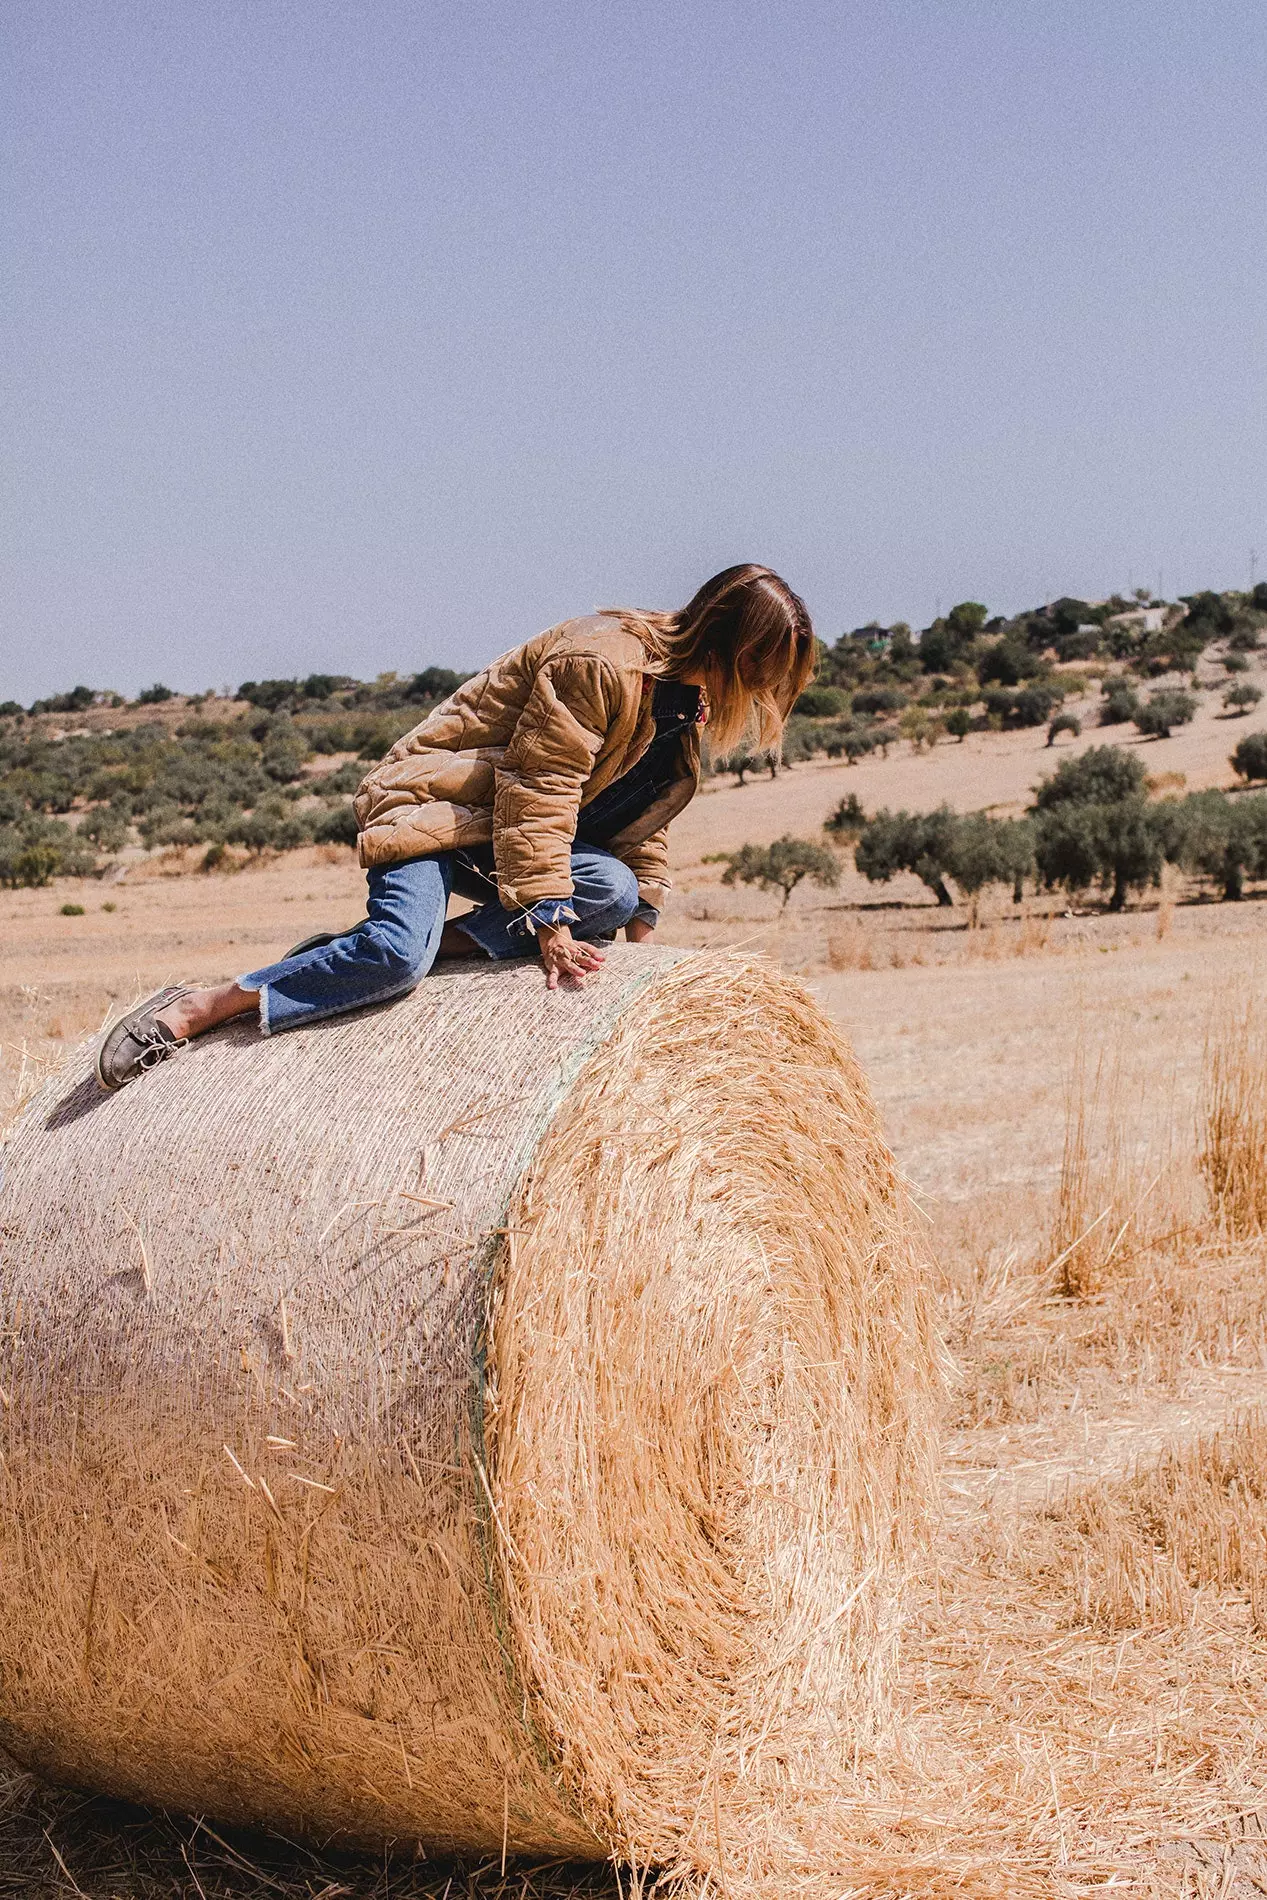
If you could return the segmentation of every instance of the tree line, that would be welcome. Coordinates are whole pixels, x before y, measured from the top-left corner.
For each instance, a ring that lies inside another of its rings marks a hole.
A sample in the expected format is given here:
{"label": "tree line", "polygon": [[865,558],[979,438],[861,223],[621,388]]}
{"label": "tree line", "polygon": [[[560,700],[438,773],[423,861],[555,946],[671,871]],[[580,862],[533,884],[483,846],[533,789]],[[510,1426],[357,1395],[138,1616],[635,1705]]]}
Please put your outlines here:
{"label": "tree line", "polygon": [[[855,866],[871,883],[887,883],[902,872],[916,875],[942,906],[951,907],[957,892],[974,913],[985,890],[1001,886],[1019,903],[1027,886],[1079,896],[1098,888],[1112,911],[1122,911],[1130,895],[1159,885],[1164,864],[1172,864],[1233,902],[1244,896],[1247,883],[1267,879],[1267,794],[1228,794],[1217,789],[1154,800],[1142,761],[1116,747],[1097,747],[1066,761],[1036,787],[1029,810],[1021,818],[997,817],[986,811],[959,815],[946,805],[928,812],[882,810],[867,816],[854,794],[841,801],[824,828],[836,846],[852,847]],[[785,837],[768,847],[749,846],[726,856],[725,883],[744,882],[782,891],[785,906],[794,888],[806,878],[830,887],[839,880],[838,853],[817,841]],[[1261,771],[1255,776],[1267,777],[1267,735],[1254,735]]]}

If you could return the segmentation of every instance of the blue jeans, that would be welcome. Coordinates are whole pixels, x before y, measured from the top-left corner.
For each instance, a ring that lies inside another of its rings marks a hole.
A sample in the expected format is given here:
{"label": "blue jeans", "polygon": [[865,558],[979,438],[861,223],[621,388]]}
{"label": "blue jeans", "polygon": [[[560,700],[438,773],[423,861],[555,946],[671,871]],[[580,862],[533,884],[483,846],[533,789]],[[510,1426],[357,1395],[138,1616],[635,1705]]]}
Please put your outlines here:
{"label": "blue jeans", "polygon": [[[387,1000],[412,990],[434,963],[446,917],[458,854],[448,853],[407,861],[368,872],[367,918],[333,942],[237,978],[240,988],[260,993],[260,1027],[267,1034]],[[609,938],[633,916],[638,904],[637,878],[620,860],[600,848],[577,846],[571,855],[573,935],[586,940]],[[491,900],[456,923],[489,957],[499,960],[535,955],[535,936],[520,927],[520,917]]]}

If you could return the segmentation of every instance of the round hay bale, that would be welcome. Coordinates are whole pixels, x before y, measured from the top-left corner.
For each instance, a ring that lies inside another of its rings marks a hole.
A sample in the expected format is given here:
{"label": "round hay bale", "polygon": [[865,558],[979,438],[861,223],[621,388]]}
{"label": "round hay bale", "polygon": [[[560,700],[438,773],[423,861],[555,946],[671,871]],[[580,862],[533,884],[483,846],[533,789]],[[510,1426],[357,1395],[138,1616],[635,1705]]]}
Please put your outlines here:
{"label": "round hay bale", "polygon": [[549,994],[531,966],[436,974],[395,1005],[265,1041],[240,1024],[206,1039],[119,1096],[99,1095],[85,1051],[23,1113],[4,1156],[0,1332],[0,1744],[50,1779],[343,1843],[599,1856],[702,1869],[721,1853],[722,1817],[758,1802],[773,1840],[781,1808],[856,1746],[882,1695],[903,1568],[923,1495],[935,1360],[902,1191],[862,1076],[841,1037],[804,991],[758,963],[622,947],[583,994]]}

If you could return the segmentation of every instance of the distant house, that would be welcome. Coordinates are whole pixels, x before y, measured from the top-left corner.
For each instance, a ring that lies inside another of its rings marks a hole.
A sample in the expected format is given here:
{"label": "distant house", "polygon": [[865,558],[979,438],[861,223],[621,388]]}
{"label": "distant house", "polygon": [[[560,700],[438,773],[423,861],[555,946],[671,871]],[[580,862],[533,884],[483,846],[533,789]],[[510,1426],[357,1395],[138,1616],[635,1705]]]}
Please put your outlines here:
{"label": "distant house", "polygon": [[1147,636],[1161,632],[1164,628],[1168,609],[1164,604],[1159,606],[1141,607],[1113,616],[1111,624],[1130,627],[1138,630]]}
{"label": "distant house", "polygon": [[878,623],[873,622],[851,631],[849,639],[866,643],[873,654],[880,654],[887,650],[892,641],[892,632]]}

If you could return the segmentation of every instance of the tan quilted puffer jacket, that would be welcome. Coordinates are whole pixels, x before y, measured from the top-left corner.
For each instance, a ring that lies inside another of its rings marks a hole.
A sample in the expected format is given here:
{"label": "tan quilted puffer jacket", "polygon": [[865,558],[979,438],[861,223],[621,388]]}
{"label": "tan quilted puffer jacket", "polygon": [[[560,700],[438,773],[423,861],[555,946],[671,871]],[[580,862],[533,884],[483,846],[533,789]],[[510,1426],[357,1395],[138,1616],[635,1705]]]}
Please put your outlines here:
{"label": "tan quilted puffer jacket", "polygon": [[[612,616],[592,616],[561,623],[494,662],[436,708],[368,773],[354,798],[361,864],[372,867],[480,843],[493,842],[501,903],[513,911],[571,893],[570,856],[580,809],[637,761],[654,734],[650,694],[642,691],[647,654],[641,639]],[[681,775],[650,809],[612,840],[608,848],[635,872],[644,900],[658,907],[668,886],[666,826],[697,790],[700,765],[699,728],[683,734]]]}

